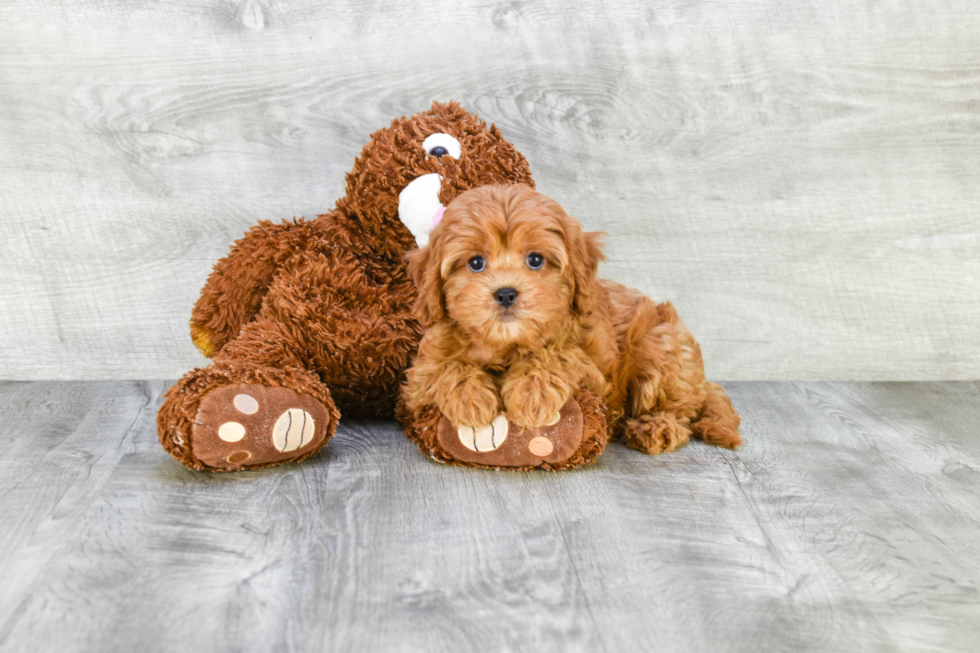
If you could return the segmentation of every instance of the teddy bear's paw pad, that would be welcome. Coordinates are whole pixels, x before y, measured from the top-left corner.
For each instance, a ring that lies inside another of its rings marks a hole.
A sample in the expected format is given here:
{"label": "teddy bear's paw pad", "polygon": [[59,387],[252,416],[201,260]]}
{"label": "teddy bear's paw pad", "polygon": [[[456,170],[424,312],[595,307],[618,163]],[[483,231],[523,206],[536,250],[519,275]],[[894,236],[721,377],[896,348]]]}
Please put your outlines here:
{"label": "teddy bear's paw pad", "polygon": [[287,388],[247,384],[235,384],[216,389],[208,394],[201,403],[192,430],[192,452],[203,464],[222,469],[236,469],[291,460],[312,450],[324,441],[330,417],[327,409],[316,399]]}
{"label": "teddy bear's paw pad", "polygon": [[570,399],[545,427],[529,429],[514,424],[501,414],[489,425],[479,427],[455,426],[444,416],[440,421],[437,434],[437,438],[442,448],[457,461],[468,463],[474,463],[495,467],[535,467],[545,464],[557,464],[568,460],[582,444],[584,423],[581,408],[574,399]]}
{"label": "teddy bear's paw pad", "polygon": [[273,429],[273,443],[276,449],[281,452],[290,452],[305,446],[312,440],[315,430],[315,418],[308,412],[299,408],[290,408],[279,417]]}
{"label": "teddy bear's paw pad", "polygon": [[538,437],[532,438],[528,444],[528,449],[534,456],[545,457],[552,453],[554,449],[554,444],[547,438],[539,436]]}
{"label": "teddy bear's paw pad", "polygon": [[468,450],[479,453],[489,452],[497,449],[506,441],[508,430],[508,421],[504,415],[498,415],[490,424],[478,427],[464,426],[459,426],[456,431],[460,441]]}

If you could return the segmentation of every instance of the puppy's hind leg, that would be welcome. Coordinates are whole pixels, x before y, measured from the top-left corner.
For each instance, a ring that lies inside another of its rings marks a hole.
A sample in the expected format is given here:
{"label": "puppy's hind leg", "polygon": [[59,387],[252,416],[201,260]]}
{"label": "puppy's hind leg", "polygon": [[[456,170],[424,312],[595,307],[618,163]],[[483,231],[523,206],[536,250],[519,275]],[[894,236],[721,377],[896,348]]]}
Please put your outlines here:
{"label": "puppy's hind leg", "polygon": [[623,442],[631,448],[650,454],[658,454],[672,451],[688,442],[691,434],[691,427],[674,414],[666,412],[659,412],[650,414],[643,414],[635,418],[626,419],[623,430]]}
{"label": "puppy's hind leg", "polygon": [[645,298],[638,305],[629,327],[625,357],[630,369],[628,388],[628,410],[622,433],[624,443],[629,447],[651,454],[670,452],[686,444],[692,434],[691,422],[697,415],[704,398],[703,377],[700,349],[680,320],[673,306],[668,303],[656,305]]}
{"label": "puppy's hind leg", "polygon": [[700,413],[696,419],[690,426],[695,436],[710,444],[733,449],[742,444],[738,429],[740,424],[740,418],[722,387],[716,383],[706,382],[705,387],[706,392],[705,401]]}

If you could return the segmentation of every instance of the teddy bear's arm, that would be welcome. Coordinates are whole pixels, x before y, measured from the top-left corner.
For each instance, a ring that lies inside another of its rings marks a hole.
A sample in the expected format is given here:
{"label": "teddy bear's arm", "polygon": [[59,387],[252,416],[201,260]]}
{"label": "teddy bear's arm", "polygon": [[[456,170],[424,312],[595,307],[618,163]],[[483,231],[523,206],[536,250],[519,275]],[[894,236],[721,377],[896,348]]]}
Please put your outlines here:
{"label": "teddy bear's arm", "polygon": [[296,240],[304,235],[306,222],[302,221],[276,224],[269,221],[261,221],[232,246],[231,251],[215,265],[193,310],[190,324],[192,341],[205,356],[212,357],[229,341],[237,336],[242,326],[250,321],[258,312],[276,272],[281,255],[299,245]]}

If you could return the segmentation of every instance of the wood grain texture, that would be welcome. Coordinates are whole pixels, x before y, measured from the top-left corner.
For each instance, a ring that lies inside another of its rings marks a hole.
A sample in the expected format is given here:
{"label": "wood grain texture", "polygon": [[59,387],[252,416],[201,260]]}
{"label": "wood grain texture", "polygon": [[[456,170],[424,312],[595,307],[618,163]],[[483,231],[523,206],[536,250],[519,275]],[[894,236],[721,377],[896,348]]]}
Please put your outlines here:
{"label": "wood grain texture", "polygon": [[980,15],[975,0],[941,0],[922,6],[900,0],[846,3],[805,0],[614,2],[601,0],[376,2],[103,2],[42,3],[10,0],[0,5],[0,374],[8,378],[172,378],[201,363],[186,334],[189,311],[212,264],[255,221],[321,213],[342,193],[343,176],[368,134],[396,117],[453,97],[493,122],[527,155],[540,187],[590,227],[609,232],[605,275],[675,302],[704,347],[709,374],[722,379],[975,379],[980,373],[980,78]]}
{"label": "wood grain texture", "polygon": [[186,471],[164,453],[156,442],[153,418],[167,384],[159,382],[5,382],[0,388],[0,634],[0,651],[502,651],[975,651],[980,637],[980,439],[980,383],[733,383],[727,388],[744,418],[745,447],[735,453],[695,442],[674,453],[651,458],[613,442],[595,465],[571,472],[508,473],[446,467],[429,461],[389,422],[343,422],[328,448],[305,463],[229,476]]}

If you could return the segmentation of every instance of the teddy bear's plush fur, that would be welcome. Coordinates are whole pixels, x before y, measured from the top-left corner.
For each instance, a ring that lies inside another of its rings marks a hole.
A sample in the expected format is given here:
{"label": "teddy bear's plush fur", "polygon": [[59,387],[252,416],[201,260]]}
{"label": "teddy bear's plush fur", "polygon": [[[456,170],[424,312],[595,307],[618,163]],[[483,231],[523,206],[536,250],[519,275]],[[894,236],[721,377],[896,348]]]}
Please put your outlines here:
{"label": "teddy bear's plush fur", "polygon": [[[423,332],[412,312],[417,293],[403,258],[427,237],[404,225],[399,212],[407,212],[404,191],[411,182],[434,173],[441,177],[437,199],[444,207],[461,191],[488,184],[515,183],[533,184],[526,160],[493,124],[489,127],[452,101],[408,118],[401,118],[373,134],[346,177],[346,193],[333,210],[312,220],[258,223],[216,265],[192,313],[191,332],[195,345],[213,361],[209,366],[191,371],[167,392],[158,416],[158,436],[165,449],[188,468],[221,471],[263,467],[311,456],[333,435],[340,414],[352,416],[391,417],[402,380]],[[441,149],[422,145],[432,134],[442,134]]]}

